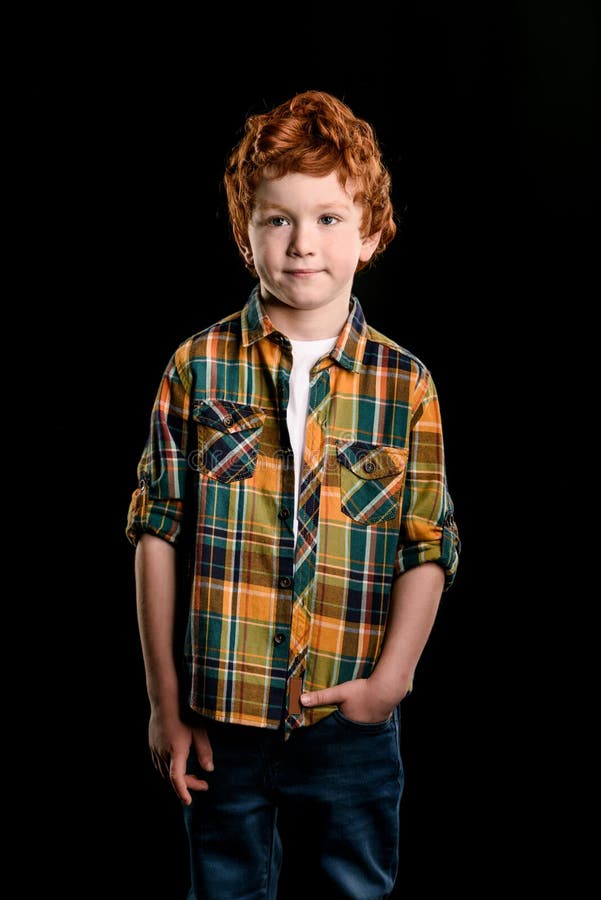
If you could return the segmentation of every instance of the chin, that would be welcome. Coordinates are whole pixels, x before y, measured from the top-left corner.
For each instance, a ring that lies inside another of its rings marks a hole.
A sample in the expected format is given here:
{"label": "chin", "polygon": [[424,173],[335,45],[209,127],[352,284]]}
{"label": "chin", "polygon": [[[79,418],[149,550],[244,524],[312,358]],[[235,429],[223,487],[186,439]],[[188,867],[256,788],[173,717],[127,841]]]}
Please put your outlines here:
{"label": "chin", "polygon": [[315,309],[327,306],[329,302],[329,298],[311,297],[305,297],[299,298],[295,297],[287,300],[283,301],[288,307],[299,309]]}

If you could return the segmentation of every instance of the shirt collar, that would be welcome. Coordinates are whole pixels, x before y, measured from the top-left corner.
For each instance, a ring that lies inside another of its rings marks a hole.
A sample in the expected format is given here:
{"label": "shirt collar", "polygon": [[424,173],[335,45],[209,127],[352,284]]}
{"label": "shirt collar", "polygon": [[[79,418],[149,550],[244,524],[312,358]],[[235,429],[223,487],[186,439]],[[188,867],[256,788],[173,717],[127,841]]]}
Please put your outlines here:
{"label": "shirt collar", "polygon": [[[349,315],[333,349],[330,354],[331,358],[344,368],[353,371],[358,371],[362,362],[367,336],[368,327],[359,300],[352,294],[349,307]],[[260,301],[259,285],[252,290],[248,300],[241,312],[242,344],[246,347],[270,335],[280,335],[266,313]]]}

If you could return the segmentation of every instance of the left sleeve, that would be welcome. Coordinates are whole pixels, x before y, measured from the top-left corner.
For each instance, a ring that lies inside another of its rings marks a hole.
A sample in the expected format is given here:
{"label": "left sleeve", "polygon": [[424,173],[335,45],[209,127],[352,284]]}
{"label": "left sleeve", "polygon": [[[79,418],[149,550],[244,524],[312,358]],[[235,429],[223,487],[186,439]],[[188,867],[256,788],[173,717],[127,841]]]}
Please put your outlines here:
{"label": "left sleeve", "polygon": [[438,563],[445,571],[445,592],[451,586],[457,569],[460,549],[458,530],[454,520],[454,507],[447,487],[441,417],[437,393],[431,374],[425,370],[416,387],[416,399],[411,422],[410,449],[402,505],[400,536],[395,563],[395,577],[418,565],[428,562]]}
{"label": "left sleeve", "polygon": [[186,370],[187,345],[182,345],[168,364],[157,393],[152,413],[149,435],[138,465],[138,487],[133,493],[128,512],[126,534],[131,543],[135,545],[143,533],[151,533],[175,545],[180,540],[188,469],[187,446],[188,422],[190,402],[190,380]]}

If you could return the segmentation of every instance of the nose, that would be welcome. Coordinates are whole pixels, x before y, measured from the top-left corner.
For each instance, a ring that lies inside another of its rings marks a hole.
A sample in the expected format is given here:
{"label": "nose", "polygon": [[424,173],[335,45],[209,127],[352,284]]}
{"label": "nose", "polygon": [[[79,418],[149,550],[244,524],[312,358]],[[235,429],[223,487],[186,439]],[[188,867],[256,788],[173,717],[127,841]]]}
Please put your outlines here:
{"label": "nose", "polygon": [[288,255],[295,257],[302,257],[314,255],[312,231],[308,224],[298,223],[291,229],[290,240],[288,250]]}

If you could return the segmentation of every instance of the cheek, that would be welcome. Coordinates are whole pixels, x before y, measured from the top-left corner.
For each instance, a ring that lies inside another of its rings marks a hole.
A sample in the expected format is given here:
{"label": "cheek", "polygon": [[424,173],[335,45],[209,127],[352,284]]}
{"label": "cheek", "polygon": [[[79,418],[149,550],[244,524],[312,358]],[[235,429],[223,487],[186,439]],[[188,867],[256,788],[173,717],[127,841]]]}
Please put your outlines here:
{"label": "cheek", "polygon": [[332,261],[342,268],[354,269],[359,258],[361,247],[360,241],[356,241],[351,238],[332,243],[329,249],[329,254]]}
{"label": "cheek", "polygon": [[269,270],[274,268],[280,256],[274,248],[272,244],[263,244],[260,248],[256,258],[263,270]]}
{"label": "cheek", "polygon": [[278,272],[283,268],[283,251],[271,242],[262,242],[256,249],[254,260],[255,269],[261,278],[271,282],[273,279],[278,277]]}
{"label": "cheek", "polygon": [[277,259],[284,251],[285,247],[282,237],[278,233],[274,234],[270,234],[268,238],[264,238],[256,242],[254,250],[256,256],[268,261]]}

